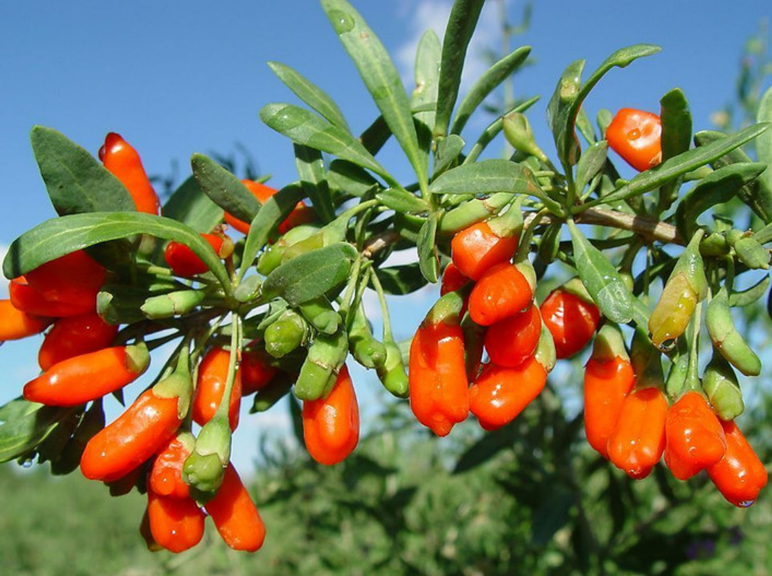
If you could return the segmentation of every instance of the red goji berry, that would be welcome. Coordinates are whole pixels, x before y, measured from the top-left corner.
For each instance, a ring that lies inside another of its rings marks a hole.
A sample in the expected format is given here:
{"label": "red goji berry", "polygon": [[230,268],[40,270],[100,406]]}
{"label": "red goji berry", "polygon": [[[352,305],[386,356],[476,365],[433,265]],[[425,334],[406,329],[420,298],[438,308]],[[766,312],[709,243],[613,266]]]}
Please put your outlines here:
{"label": "red goji berry", "polygon": [[72,304],[65,302],[49,300],[45,299],[41,293],[27,283],[24,276],[10,280],[9,289],[10,300],[14,307],[29,314],[38,316],[59,318],[71,316],[78,316],[93,311],[95,307],[95,301],[87,304]]}
{"label": "red goji berry", "polygon": [[[208,271],[207,265],[186,245],[176,241],[172,241],[167,244],[164,253],[165,261],[175,275],[183,277],[193,277]],[[234,244],[227,236],[220,234],[206,234],[202,233],[201,235],[211,246],[220,258],[228,258],[233,252]]]}
{"label": "red goji berry", "polygon": [[598,359],[592,356],[586,365],[584,375],[584,420],[587,439],[589,444],[604,457],[608,459],[608,442],[618,422],[624,400],[633,388],[635,381],[635,376],[630,359],[617,356],[610,359]]}
{"label": "red goji berry", "polygon": [[108,324],[95,312],[90,312],[82,315],[68,317],[57,320],[52,328],[46,335],[38,354],[38,362],[41,369],[45,371],[55,364],[66,359],[103,349],[110,345],[118,331],[118,326]]}
{"label": "red goji berry", "polygon": [[[299,201],[296,206],[278,227],[279,234],[283,234],[294,227],[314,221],[316,217],[314,210]],[[277,193],[277,190],[262,183],[250,180],[242,180],[242,182],[258,200],[262,203],[266,202],[269,198]],[[245,222],[240,220],[226,212],[225,215],[225,221],[231,226],[244,234],[248,234],[251,223]]]}
{"label": "red goji berry", "polygon": [[179,498],[189,497],[189,487],[183,478],[182,471],[184,462],[193,450],[195,440],[189,432],[185,432],[172,437],[156,454],[148,480],[150,488],[158,495]]}
{"label": "red goji berry", "polygon": [[557,359],[569,358],[583,349],[590,341],[598,326],[600,319],[600,312],[595,304],[565,290],[557,289],[549,294],[540,307],[543,322],[553,336]]}
{"label": "red goji berry", "polygon": [[503,367],[514,367],[519,365],[532,355],[536,349],[541,334],[542,320],[538,309],[534,304],[522,311],[507,317],[489,326],[484,337],[484,344],[492,363]]}
{"label": "red goji berry", "polygon": [[629,108],[619,110],[606,130],[606,138],[610,148],[618,154],[631,166],[639,171],[644,171],[660,163],[662,158],[661,145],[661,120],[656,114]]}
{"label": "red goji berry", "polygon": [[148,505],[147,509],[150,532],[155,543],[172,552],[177,553],[190,549],[199,543],[203,536],[205,528],[205,515],[196,502],[191,497],[179,498],[156,494],[150,487],[147,491],[148,499]]}
{"label": "red goji berry", "polygon": [[469,297],[469,312],[473,320],[478,324],[485,326],[489,326],[528,307],[533,302],[533,289],[527,278],[515,265],[505,262],[493,266],[486,271],[476,283]]}
{"label": "red goji berry", "polygon": [[26,281],[47,300],[79,307],[85,311],[95,308],[96,296],[105,280],[106,274],[104,267],[93,259],[84,250],[77,250],[43,264],[25,274]]}
{"label": "red goji berry", "polygon": [[[268,354],[261,348],[246,349],[242,354],[242,359],[240,367],[242,386],[242,396],[247,396],[266,386],[273,378],[279,370],[270,364]],[[255,345],[256,341],[250,344],[250,346]]]}

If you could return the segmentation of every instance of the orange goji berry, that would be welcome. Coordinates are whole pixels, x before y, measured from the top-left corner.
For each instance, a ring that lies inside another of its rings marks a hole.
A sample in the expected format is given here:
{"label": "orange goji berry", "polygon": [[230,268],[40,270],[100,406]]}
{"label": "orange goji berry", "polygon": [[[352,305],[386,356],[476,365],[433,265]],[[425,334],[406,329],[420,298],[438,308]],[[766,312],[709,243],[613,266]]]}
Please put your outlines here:
{"label": "orange goji berry", "polygon": [[[164,253],[165,261],[175,275],[183,277],[191,277],[208,272],[208,266],[186,245],[176,241],[172,241],[167,244]],[[234,246],[232,241],[227,236],[220,234],[206,234],[202,233],[201,235],[211,246],[220,258],[228,258],[233,252]]]}
{"label": "orange goji berry", "polygon": [[[246,396],[251,394],[262,388],[271,381],[278,371],[278,369],[270,364],[268,355],[263,349],[257,348],[248,349],[243,352],[240,367],[242,386],[242,396]],[[256,343],[254,341],[250,346]]]}
{"label": "orange goji berry", "polygon": [[547,372],[535,356],[531,356],[516,367],[503,367],[491,363],[484,367],[481,373],[469,388],[470,409],[485,430],[494,430],[507,424],[515,418],[539,395],[546,385]]}
{"label": "orange goji berry", "polygon": [[453,263],[458,270],[465,276],[474,280],[479,280],[486,271],[494,265],[506,262],[511,259],[518,245],[518,236],[506,236],[502,237],[495,234],[487,222],[479,222],[457,233],[451,242],[451,251]]}
{"label": "orange goji berry", "polygon": [[132,197],[137,211],[152,214],[159,214],[161,208],[160,201],[143,167],[140,156],[135,149],[118,134],[112,132],[107,134],[104,144],[100,149],[98,154],[106,169],[116,176],[126,188]]}
{"label": "orange goji berry", "polygon": [[105,280],[106,274],[104,267],[93,259],[84,250],[77,250],[43,264],[25,274],[25,278],[29,285],[39,292],[45,300],[71,305],[87,311],[95,308],[96,296]]}
{"label": "orange goji berry", "polygon": [[604,457],[608,459],[608,442],[617,424],[624,400],[633,388],[635,381],[635,376],[630,359],[617,356],[610,359],[599,359],[592,357],[585,366],[584,379],[584,418],[586,435],[589,444]]}
{"label": "orange goji berry", "polygon": [[[299,201],[296,206],[278,227],[279,234],[283,234],[296,226],[314,221],[316,218],[314,210]],[[242,182],[262,204],[272,196],[277,193],[277,190],[262,183],[250,180],[242,180]],[[225,215],[225,221],[231,226],[244,234],[249,233],[250,223],[239,220],[226,212]]]}
{"label": "orange goji berry", "polygon": [[[230,359],[230,352],[220,347],[216,347],[211,349],[206,353],[199,366],[197,382],[191,406],[193,420],[201,426],[212,419],[222,400],[227,378]],[[242,392],[241,371],[237,370],[235,376],[229,401],[229,421],[231,430],[235,430],[239,421],[239,411]]]}
{"label": "orange goji berry", "polygon": [[480,325],[489,326],[528,307],[533,302],[533,289],[527,278],[515,265],[505,262],[493,266],[486,271],[476,283],[469,297],[469,312],[473,320]]}
{"label": "orange goji berry", "polygon": [[189,497],[189,487],[183,478],[182,472],[184,462],[193,450],[195,439],[188,431],[174,436],[156,454],[148,480],[150,488],[158,495],[179,498]]}
{"label": "orange goji berry", "polygon": [[253,552],[258,550],[263,544],[265,537],[265,527],[256,507],[233,465],[229,464],[225,471],[223,481],[214,498],[205,504],[205,509],[211,517],[223,541],[232,549]]}
{"label": "orange goji berry", "polygon": [[331,392],[327,397],[303,402],[302,417],[305,445],[313,459],[324,465],[334,465],[345,459],[356,447],[359,437],[359,413],[356,395],[347,367],[344,365],[341,369]]}
{"label": "orange goji berry", "polygon": [[178,412],[178,397],[165,397],[157,396],[152,388],[139,396],[123,414],[96,435],[88,442],[81,458],[81,471],[86,478],[105,481],[112,481],[124,476],[146,461],[163,448],[176,433],[182,421]]}
{"label": "orange goji berry", "polygon": [[629,108],[619,110],[607,128],[606,137],[610,148],[618,154],[631,166],[639,171],[644,171],[660,163],[662,158],[661,143],[661,120],[656,114]]}
{"label": "orange goji berry", "polygon": [[118,390],[137,379],[146,369],[149,363],[149,356],[146,346],[140,345],[111,347],[66,359],[53,365],[41,375],[27,383],[22,391],[27,400],[54,406],[74,406],[91,401]]}
{"label": "orange goji berry", "polygon": [[22,339],[41,332],[51,323],[52,319],[32,315],[16,308],[9,299],[0,300],[0,342]]}
{"label": "orange goji berry", "polygon": [[148,499],[148,515],[150,532],[155,543],[172,552],[177,553],[190,549],[199,543],[203,536],[205,528],[205,515],[196,502],[191,497],[178,498],[156,494],[150,487],[147,491]]}
{"label": "orange goji berry", "polygon": [[720,421],[724,432],[727,448],[723,458],[717,463],[706,469],[711,480],[725,498],[734,505],[740,507],[747,507],[753,504],[762,488],[766,485],[768,478],[766,469],[734,421]]}
{"label": "orange goji berry", "polygon": [[724,432],[719,420],[702,395],[698,392],[691,390],[682,395],[669,409],[665,426],[666,436],[665,462],[677,479],[684,480],[717,463],[723,457],[726,450],[726,443]]}

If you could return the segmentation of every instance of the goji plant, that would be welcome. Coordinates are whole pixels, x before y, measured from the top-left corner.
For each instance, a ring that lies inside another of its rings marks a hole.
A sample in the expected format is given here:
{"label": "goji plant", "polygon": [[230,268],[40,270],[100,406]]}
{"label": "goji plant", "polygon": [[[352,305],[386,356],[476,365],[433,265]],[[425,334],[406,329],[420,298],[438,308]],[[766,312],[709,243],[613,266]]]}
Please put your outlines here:
{"label": "goji plant", "polygon": [[[192,154],[192,176],[161,206],[134,147],[112,132],[96,158],[52,128],[35,127],[30,138],[56,216],[15,239],[2,266],[10,285],[10,301],[0,301],[1,337],[10,341],[47,331],[38,357],[43,373],[23,386],[23,395],[0,409],[0,459],[49,462],[56,473],[80,468],[84,476],[109,483],[116,494],[136,487],[149,496],[143,533],[154,546],[180,553],[201,541],[207,514],[226,544],[237,550],[257,551],[267,532],[229,457],[242,400],[253,393],[252,412],[265,412],[289,394],[311,457],[330,466],[347,458],[359,440],[359,409],[347,362],[370,369],[394,398],[407,398],[417,421],[440,437],[473,414],[486,431],[512,423],[543,392],[557,361],[577,355],[594,340],[584,379],[584,418],[588,442],[601,456],[636,480],[648,476],[662,459],[679,480],[705,471],[732,505],[749,507],[767,481],[766,471],[734,421],[744,409],[736,372],[757,377],[762,364],[735,324],[731,309],[753,304],[767,293],[772,220],[772,90],[763,96],[759,122],[733,134],[694,130],[686,96],[677,87],[660,98],[658,113],[630,110],[624,102],[607,102],[594,124],[584,104],[605,73],[658,53],[659,47],[640,44],[616,50],[584,81],[582,59],[567,65],[546,108],[557,157],[552,161],[535,140],[526,114],[536,99],[516,104],[478,134],[470,134],[467,121],[489,95],[528,60],[530,47],[519,47],[494,64],[459,98],[463,62],[483,0],[456,0],[442,42],[432,31],[423,35],[416,58],[415,88],[408,93],[378,36],[346,0],[320,1],[379,111],[378,117],[358,134],[325,91],[286,64],[271,63],[272,70],[308,107],[275,102],[262,107],[260,119],[292,142],[299,178],[276,189],[233,174],[205,155]],[[386,295],[406,295],[442,279],[442,294],[407,342],[394,340]],[[164,344],[173,348],[133,403],[112,423],[106,423],[102,406],[143,374]],[[376,158],[388,140],[395,140],[413,174],[403,182]],[[379,296],[383,334],[374,336],[362,298],[368,288]],[[505,158],[490,158],[488,146],[501,132],[516,152]],[[622,179],[609,147],[640,173]],[[394,265],[388,256],[406,248],[414,251],[414,262]],[[733,221],[713,210],[736,200]],[[539,284],[561,284],[540,302]],[[754,140],[756,162],[740,148]],[[712,359],[701,371],[700,353]]]}

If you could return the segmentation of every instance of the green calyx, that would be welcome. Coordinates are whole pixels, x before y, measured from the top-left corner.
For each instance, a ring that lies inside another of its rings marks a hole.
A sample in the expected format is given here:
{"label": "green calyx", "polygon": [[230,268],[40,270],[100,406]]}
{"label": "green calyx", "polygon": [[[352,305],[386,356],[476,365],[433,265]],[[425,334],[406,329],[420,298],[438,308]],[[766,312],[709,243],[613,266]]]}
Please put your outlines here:
{"label": "green calyx", "polygon": [[153,388],[153,394],[161,398],[178,398],[178,415],[181,420],[184,419],[188,412],[193,390],[193,385],[189,367],[189,357],[188,350],[184,347],[178,358],[177,365],[173,373],[167,377],[155,384]]}
{"label": "green calyx", "polygon": [[613,324],[607,323],[602,326],[595,337],[593,345],[592,359],[601,362],[605,362],[620,358],[627,361],[630,360],[622,335],[618,327]]}
{"label": "green calyx", "polygon": [[464,305],[465,294],[472,288],[469,285],[456,291],[447,293],[439,299],[427,314],[423,323],[433,325],[442,322],[449,324],[458,324],[460,321],[460,313]]}
{"label": "green calyx", "polygon": [[152,296],[146,299],[140,307],[140,309],[145,316],[150,319],[162,319],[185,314],[191,311],[199,305],[205,299],[205,292],[198,290],[180,290],[157,296]]}
{"label": "green calyx", "polygon": [[744,412],[744,404],[739,384],[733,369],[720,355],[714,354],[703,375],[702,386],[716,414],[723,420],[732,420]]}
{"label": "green calyx", "polygon": [[287,309],[280,315],[278,319],[271,324],[265,329],[264,338],[266,351],[272,356],[276,358],[280,358],[288,354],[296,349],[304,343],[308,337],[308,327],[305,321],[298,313],[291,309]]}
{"label": "green calyx", "polygon": [[340,326],[341,320],[340,316],[326,297],[323,295],[298,305],[298,309],[302,316],[318,331],[327,334],[332,334],[336,332]]}
{"label": "green calyx", "polygon": [[294,390],[295,395],[299,400],[311,401],[327,396],[331,390],[348,353],[348,344],[347,335],[345,330],[341,330],[334,335],[318,334],[308,350],[308,354],[301,368]]}
{"label": "green calyx", "polygon": [[704,270],[704,265],[700,250],[700,245],[704,235],[703,230],[698,230],[691,239],[685,250],[679,258],[671,274],[671,278],[681,275],[689,285],[694,293],[698,301],[702,301],[707,295],[708,285]]}
{"label": "green calyx", "polygon": [[437,230],[442,234],[452,234],[497,214],[505,206],[511,202],[513,196],[509,193],[496,193],[485,199],[471,199],[457,207],[445,212],[441,219]]}
{"label": "green calyx", "polygon": [[363,366],[369,369],[373,369],[382,364],[386,361],[387,352],[384,344],[376,340],[371,331],[369,323],[365,315],[364,310],[360,304],[350,315],[351,317],[348,333],[349,348],[356,361]]}
{"label": "green calyx", "polygon": [[518,196],[503,212],[487,221],[488,225],[493,233],[500,238],[507,238],[519,236],[522,231],[524,223],[522,212],[522,206],[523,196]]}
{"label": "green calyx", "polygon": [[125,347],[125,357],[126,367],[132,372],[136,374],[143,374],[147,369],[150,362],[150,354],[146,344],[142,341]]}
{"label": "green calyx", "polygon": [[579,277],[575,276],[562,285],[560,289],[579,298],[588,303],[594,304],[593,300],[586,288]]}
{"label": "green calyx", "polygon": [[641,389],[649,387],[655,387],[661,390],[664,390],[664,375],[661,360],[661,352],[656,348],[652,344],[648,337],[641,330],[636,330],[632,342],[630,356],[636,378],[636,388]]}
{"label": "green calyx", "polygon": [[194,449],[185,461],[183,467],[183,479],[192,487],[201,492],[215,492],[222,482],[225,470],[230,460],[231,440],[231,432],[227,416],[216,415],[203,426],[196,440]]}
{"label": "green calyx", "polygon": [[540,336],[535,353],[535,358],[542,366],[546,373],[550,373],[556,364],[556,352],[553,337],[544,323],[542,323]]}
{"label": "green calyx", "polygon": [[750,234],[745,234],[737,230],[733,230],[727,234],[727,240],[732,247],[739,261],[746,265],[749,269],[769,269],[770,253]]}

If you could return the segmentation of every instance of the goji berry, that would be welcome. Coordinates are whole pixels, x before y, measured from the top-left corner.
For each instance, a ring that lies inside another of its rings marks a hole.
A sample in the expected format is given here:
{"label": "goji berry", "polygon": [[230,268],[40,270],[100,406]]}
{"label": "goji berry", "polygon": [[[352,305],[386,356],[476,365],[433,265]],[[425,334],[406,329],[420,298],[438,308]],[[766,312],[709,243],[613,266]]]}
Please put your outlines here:
{"label": "goji berry", "polygon": [[542,325],[542,319],[538,308],[533,304],[524,310],[507,317],[489,326],[484,337],[484,346],[493,364],[506,367],[514,367],[519,365],[533,354],[539,341]]}
{"label": "goji berry", "polygon": [[485,326],[489,326],[528,307],[533,302],[533,288],[526,277],[517,266],[505,262],[493,266],[486,271],[476,283],[469,297],[469,312],[473,320],[478,324]]}
{"label": "goji berry", "polygon": [[226,469],[222,483],[215,497],[204,505],[205,509],[211,517],[223,541],[232,549],[253,552],[258,550],[263,544],[265,537],[265,527],[257,509],[233,465],[229,464]]}
{"label": "goji berry", "polygon": [[156,494],[150,487],[147,491],[148,499],[148,505],[147,509],[150,532],[155,543],[172,552],[177,553],[190,549],[199,543],[203,536],[205,528],[205,515],[196,502],[191,497],[178,498]]}
{"label": "goji berry", "polygon": [[[199,366],[197,381],[191,407],[193,420],[198,424],[203,425],[212,419],[222,400],[226,384],[230,360],[230,351],[215,346],[206,353]],[[229,421],[231,430],[235,430],[239,421],[239,411],[242,394],[242,385],[240,369],[235,374],[231,395],[229,399]]]}
{"label": "goji berry", "polygon": [[451,251],[453,263],[458,270],[465,276],[474,280],[479,280],[488,269],[495,265],[509,261],[513,256],[518,244],[518,236],[497,236],[487,222],[479,222],[457,233],[451,242]]}
{"label": "goji berry", "polygon": [[105,280],[106,274],[104,267],[93,259],[84,250],[77,250],[43,264],[25,274],[26,281],[41,294],[44,299],[67,304],[77,307],[93,310],[95,306],[96,296]]}
{"label": "goji berry", "polygon": [[107,170],[117,177],[127,189],[133,200],[137,211],[152,214],[159,214],[161,208],[160,201],[145,171],[139,155],[136,150],[117,133],[108,133],[98,155]]}
{"label": "goji berry", "polygon": [[68,317],[57,320],[52,328],[46,335],[38,354],[38,362],[41,369],[45,371],[55,364],[63,360],[105,348],[111,344],[118,331],[118,326],[107,324],[96,312],[90,312],[82,315]]}
{"label": "goji berry", "polygon": [[559,288],[550,293],[540,307],[543,322],[553,336],[557,359],[569,358],[583,349],[590,341],[598,326],[600,319],[600,312],[595,304],[565,290]]}
{"label": "goji berry", "polygon": [[[186,245],[176,241],[172,241],[167,244],[164,253],[165,261],[175,275],[183,277],[193,277],[208,271],[207,265]],[[220,234],[206,234],[202,233],[201,235],[211,246],[220,258],[228,258],[233,252],[234,244],[227,236]]]}
{"label": "goji berry", "polygon": [[661,143],[661,120],[656,114],[629,108],[619,110],[606,130],[606,138],[610,148],[616,152],[631,166],[639,171],[644,171],[659,164],[662,158]]}
{"label": "goji berry", "polygon": [[49,318],[35,316],[18,309],[7,298],[0,301],[0,342],[22,339],[32,335],[37,334],[45,330],[52,320]]}
{"label": "goji berry", "polygon": [[732,504],[739,507],[747,507],[753,504],[768,480],[768,474],[765,467],[756,454],[739,428],[734,421],[720,421],[724,432],[727,448],[723,458],[717,463],[707,469],[709,477],[724,497]]}

